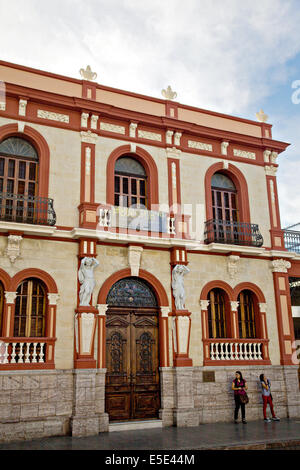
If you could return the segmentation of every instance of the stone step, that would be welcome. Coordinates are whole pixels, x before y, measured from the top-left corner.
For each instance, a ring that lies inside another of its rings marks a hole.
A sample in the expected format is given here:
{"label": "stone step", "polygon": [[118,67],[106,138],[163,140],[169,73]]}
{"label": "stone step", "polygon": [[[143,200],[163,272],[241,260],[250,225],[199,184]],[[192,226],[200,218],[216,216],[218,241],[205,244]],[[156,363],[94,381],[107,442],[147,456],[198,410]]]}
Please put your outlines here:
{"label": "stone step", "polygon": [[141,429],[145,429],[162,428],[162,420],[157,419],[159,420],[152,420],[132,421],[120,422],[116,422],[109,424],[109,432],[120,431],[128,431]]}

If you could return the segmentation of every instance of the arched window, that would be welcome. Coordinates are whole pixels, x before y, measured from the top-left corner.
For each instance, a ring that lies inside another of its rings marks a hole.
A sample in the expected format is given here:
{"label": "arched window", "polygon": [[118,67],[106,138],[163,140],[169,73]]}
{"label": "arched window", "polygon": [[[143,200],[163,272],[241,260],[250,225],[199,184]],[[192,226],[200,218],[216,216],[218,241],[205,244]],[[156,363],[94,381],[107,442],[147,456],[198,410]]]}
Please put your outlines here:
{"label": "arched window", "polygon": [[229,312],[228,304],[229,302],[226,294],[223,290],[219,288],[215,288],[210,291],[208,295],[209,304],[208,307],[208,316],[209,338],[225,338],[230,337],[230,324],[228,316]]}
{"label": "arched window", "polygon": [[14,337],[42,337],[46,336],[46,290],[44,283],[38,279],[34,278],[30,278],[23,281],[18,287],[15,307],[14,326]]}
{"label": "arched window", "polygon": [[133,206],[147,208],[147,191],[146,182],[147,176],[144,167],[135,159],[129,156],[122,156],[116,161],[115,168],[115,177],[114,182],[115,186],[114,195],[114,203],[116,206],[129,207]]}
{"label": "arched window", "polygon": [[0,281],[0,336],[2,336],[3,317],[4,303],[4,290],[3,285]]}
{"label": "arched window", "polygon": [[213,175],[211,183],[212,189],[213,218],[213,219],[222,221],[233,222],[238,222],[237,192],[235,186],[231,179],[227,176],[219,172],[218,172]]}
{"label": "arched window", "polygon": [[238,312],[239,334],[240,338],[246,338],[253,339],[259,337],[258,324],[255,312],[257,311],[257,301],[251,290],[244,290],[239,294],[238,299],[239,303]]}
{"label": "arched window", "polygon": [[38,187],[38,155],[34,147],[27,141],[19,137],[10,137],[0,142],[0,184],[1,202],[0,211],[2,220],[24,221],[24,217],[30,219],[33,217],[34,206],[33,197],[37,195]]}

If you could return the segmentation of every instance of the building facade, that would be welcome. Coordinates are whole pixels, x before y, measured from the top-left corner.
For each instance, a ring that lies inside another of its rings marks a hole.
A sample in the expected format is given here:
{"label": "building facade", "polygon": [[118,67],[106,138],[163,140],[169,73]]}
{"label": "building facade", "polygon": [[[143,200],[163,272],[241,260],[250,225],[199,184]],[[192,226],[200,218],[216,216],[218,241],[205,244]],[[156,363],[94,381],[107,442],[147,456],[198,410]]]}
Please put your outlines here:
{"label": "building facade", "polygon": [[272,126],[265,122],[247,120],[183,105],[171,99],[170,90],[165,91],[165,100],[101,86],[84,70],[80,80],[0,61],[0,327],[0,440],[7,440],[70,434],[81,436],[107,431],[113,422],[155,420],[162,426],[194,426],[202,423],[233,420],[233,405],[231,385],[236,370],[241,370],[248,383],[250,402],[247,408],[247,419],[259,419],[263,416],[258,378],[263,371],[271,378],[278,416],[300,417],[298,369],[290,290],[291,278],[300,278],[300,252],[286,244],[286,232],[281,228],[276,180],[277,158],[289,144],[272,139]]}

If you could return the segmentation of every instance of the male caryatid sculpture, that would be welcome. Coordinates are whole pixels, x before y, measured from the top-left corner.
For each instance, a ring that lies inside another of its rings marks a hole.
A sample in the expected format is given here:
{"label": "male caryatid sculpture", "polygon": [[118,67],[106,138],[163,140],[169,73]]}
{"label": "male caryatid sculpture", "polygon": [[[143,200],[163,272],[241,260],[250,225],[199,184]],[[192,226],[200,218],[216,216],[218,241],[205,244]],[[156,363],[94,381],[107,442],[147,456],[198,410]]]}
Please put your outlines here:
{"label": "male caryatid sculpture", "polygon": [[184,276],[191,271],[189,269],[187,266],[178,264],[173,268],[172,275],[172,283],[173,295],[175,300],[175,304],[176,310],[184,310],[185,308],[185,301]]}
{"label": "male caryatid sculpture", "polygon": [[80,302],[80,306],[90,306],[91,297],[95,286],[94,273],[94,268],[98,266],[99,262],[95,258],[89,257],[84,257],[81,262],[81,264],[78,273],[78,278],[81,285],[79,294]]}

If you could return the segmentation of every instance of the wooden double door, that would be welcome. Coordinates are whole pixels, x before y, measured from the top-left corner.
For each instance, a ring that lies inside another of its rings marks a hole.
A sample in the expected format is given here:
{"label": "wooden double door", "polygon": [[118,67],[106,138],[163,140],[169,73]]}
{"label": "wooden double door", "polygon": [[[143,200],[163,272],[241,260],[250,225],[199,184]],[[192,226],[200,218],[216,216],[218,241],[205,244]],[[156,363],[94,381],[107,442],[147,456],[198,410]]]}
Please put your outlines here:
{"label": "wooden double door", "polygon": [[107,369],[106,378],[105,407],[111,421],[134,420],[157,418],[160,406],[159,361],[158,334],[158,312],[156,308],[126,307],[110,307],[107,312],[106,329],[106,365]]}

